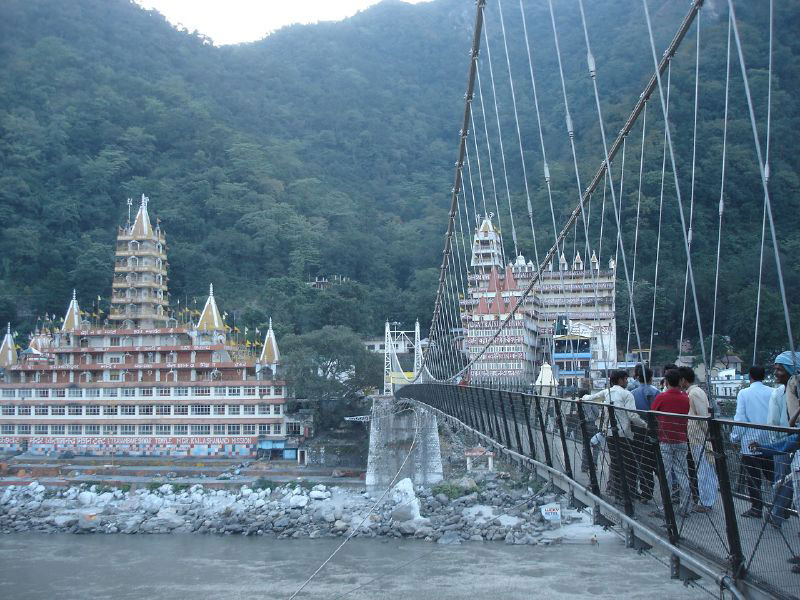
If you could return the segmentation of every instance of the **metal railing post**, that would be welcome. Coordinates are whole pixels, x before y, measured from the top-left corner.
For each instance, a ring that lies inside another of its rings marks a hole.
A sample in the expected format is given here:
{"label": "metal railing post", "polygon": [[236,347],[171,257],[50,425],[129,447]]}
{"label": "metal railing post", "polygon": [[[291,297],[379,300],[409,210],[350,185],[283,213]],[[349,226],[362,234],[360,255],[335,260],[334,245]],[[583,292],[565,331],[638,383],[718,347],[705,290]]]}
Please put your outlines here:
{"label": "metal railing post", "polygon": [[491,412],[494,418],[495,434],[494,439],[502,444],[502,436],[499,419],[497,408],[496,395],[496,391],[490,388],[490,392],[489,396],[491,400]]}
{"label": "metal railing post", "polygon": [[472,422],[470,411],[468,406],[461,396],[460,390],[459,386],[452,386],[453,394],[455,400],[461,411],[462,415],[462,421],[467,425],[472,428],[474,428],[474,424]]}
{"label": "metal railing post", "polygon": [[454,417],[452,401],[449,395],[446,390],[440,390],[442,394],[442,403],[444,407],[444,411],[449,415]]}
{"label": "metal railing post", "polygon": [[468,395],[476,413],[476,420],[478,425],[478,429],[481,433],[486,434],[486,431],[483,419],[483,415],[482,411],[478,402],[477,395],[475,390],[472,386],[468,386],[467,391]]}
{"label": "metal railing post", "polygon": [[545,424],[541,409],[540,399],[537,395],[534,399],[537,415],[537,419],[539,424],[543,445],[545,455],[545,459],[547,466],[551,467],[553,466],[551,453],[549,445],[547,441]]}
{"label": "metal railing post", "polygon": [[626,515],[633,516],[633,506],[630,493],[625,465],[625,460],[622,442],[625,438],[619,434],[619,430],[615,413],[616,407],[609,405],[608,410],[612,444],[609,444],[609,448],[612,462],[612,473],[616,470],[616,482],[622,492],[624,508]]}
{"label": "metal railing post", "polygon": [[489,403],[486,396],[486,388],[482,387],[478,389],[480,390],[480,395],[487,421],[488,425],[488,434],[490,438],[496,439],[496,434],[494,428],[494,423],[492,419],[492,413],[490,412]]}
{"label": "metal railing post", "polygon": [[465,408],[462,403],[459,402],[457,397],[453,392],[453,387],[451,384],[450,389],[450,396],[453,403],[457,418],[463,423],[469,425],[466,413]]}
{"label": "metal railing post", "polygon": [[530,414],[531,406],[530,399],[523,394],[521,398],[523,406],[524,415],[527,433],[528,434],[529,452],[531,458],[536,459],[537,455],[536,451],[535,442],[530,421]]}
{"label": "metal railing post", "polygon": [[505,404],[503,400],[503,391],[498,389],[497,394],[500,406],[502,419],[503,423],[503,428],[505,435],[505,447],[512,448],[511,444],[511,440],[509,432],[507,415],[505,408]]}
{"label": "metal railing post", "polygon": [[729,557],[730,565],[734,578],[739,578],[743,576],[745,571],[744,557],[742,549],[730,478],[722,435],[720,422],[715,419],[709,419],[708,424],[709,435],[714,455],[714,461],[722,502],[726,526],[726,532],[729,548]]}
{"label": "metal railing post", "polygon": [[556,415],[556,422],[559,432],[564,460],[564,467],[566,475],[571,479],[574,479],[573,473],[566,440],[566,435],[561,407],[561,399],[554,399],[554,406]]}
{"label": "metal railing post", "polygon": [[478,416],[475,407],[474,403],[469,393],[469,388],[460,386],[459,389],[460,393],[463,397],[463,401],[466,406],[470,416],[471,424],[472,428],[476,430],[480,430]]}
{"label": "metal railing post", "polygon": [[591,445],[591,437],[589,434],[582,401],[577,401],[577,409],[579,420],[579,425],[583,442],[584,449],[582,461],[585,461],[588,455],[588,465],[585,465],[589,475],[591,492],[600,497],[600,491],[593,451]]}
{"label": "metal railing post", "polygon": [[524,454],[521,436],[519,428],[520,426],[515,411],[513,399],[513,393],[508,393],[509,402],[511,415],[513,420],[514,426],[515,435],[517,443],[517,448],[520,453]]}

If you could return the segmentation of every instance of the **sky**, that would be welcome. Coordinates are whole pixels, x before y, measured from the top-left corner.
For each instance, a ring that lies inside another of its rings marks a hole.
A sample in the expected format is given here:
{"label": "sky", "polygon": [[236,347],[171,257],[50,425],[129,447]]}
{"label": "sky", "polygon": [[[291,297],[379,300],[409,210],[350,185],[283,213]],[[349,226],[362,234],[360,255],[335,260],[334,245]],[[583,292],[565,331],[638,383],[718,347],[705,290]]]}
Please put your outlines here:
{"label": "sky", "polygon": [[[221,45],[255,41],[284,26],[297,23],[308,23],[344,19],[378,2],[378,0],[135,0],[144,8],[157,10],[173,25],[182,26],[191,31],[196,30],[205,35],[211,37],[216,45]],[[414,4],[425,0],[403,0]]]}

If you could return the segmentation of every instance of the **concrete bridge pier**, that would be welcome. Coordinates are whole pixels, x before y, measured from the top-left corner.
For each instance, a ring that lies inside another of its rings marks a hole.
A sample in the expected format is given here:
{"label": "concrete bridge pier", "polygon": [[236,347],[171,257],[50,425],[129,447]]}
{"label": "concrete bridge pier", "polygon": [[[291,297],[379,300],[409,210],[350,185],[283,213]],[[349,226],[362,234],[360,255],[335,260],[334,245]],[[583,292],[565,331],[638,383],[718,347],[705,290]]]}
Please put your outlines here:
{"label": "concrete bridge pier", "polygon": [[[402,401],[398,402],[393,396],[374,396],[370,425],[370,435],[366,485],[369,492],[381,492],[387,488],[400,469],[395,482],[409,477],[415,485],[433,485],[443,479],[443,470],[438,431],[438,423],[434,414],[425,410],[417,405],[414,411],[407,402]],[[412,453],[403,464],[410,449]],[[415,430],[418,425],[418,430],[415,443]]]}

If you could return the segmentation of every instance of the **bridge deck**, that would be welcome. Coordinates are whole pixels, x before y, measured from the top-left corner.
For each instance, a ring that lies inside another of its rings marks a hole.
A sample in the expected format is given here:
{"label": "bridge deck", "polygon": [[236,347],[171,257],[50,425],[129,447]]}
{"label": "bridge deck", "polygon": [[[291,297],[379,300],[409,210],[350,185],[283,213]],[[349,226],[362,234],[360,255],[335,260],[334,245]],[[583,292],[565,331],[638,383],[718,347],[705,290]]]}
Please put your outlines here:
{"label": "bridge deck", "polygon": [[[427,384],[405,387],[400,395],[411,397],[450,415],[509,449],[545,464],[548,451],[553,468],[563,473],[572,472],[572,479],[587,489],[592,488],[588,465],[588,454],[584,455],[584,433],[579,426],[575,402],[539,397],[538,408],[533,397],[486,389]],[[741,474],[739,450],[729,442],[731,422],[719,420],[724,444],[724,461],[713,459],[714,477],[726,463],[730,489],[726,491],[732,502],[747,581],[767,597],[784,598],[800,598],[800,574],[793,573],[789,559],[800,555],[800,519],[792,514],[779,530],[762,520],[741,516],[750,506]],[[708,513],[691,512],[682,517],[670,494],[665,495],[674,512],[678,533],[673,545],[689,550],[730,573],[730,544],[723,503],[723,487],[716,487],[715,502]],[[631,508],[628,515],[654,532],[662,531],[664,539],[669,536],[664,501],[658,477],[654,477],[653,500],[644,503],[631,497]],[[590,445],[595,450],[596,472],[600,497],[620,507],[618,515],[625,512],[623,499],[616,500],[613,493],[615,484],[609,482],[613,464],[608,444]],[[631,446],[623,456],[628,469],[635,470],[643,459]],[[766,512],[771,506],[775,492],[766,484],[763,493]],[[683,465],[682,475],[688,477],[687,468]]]}

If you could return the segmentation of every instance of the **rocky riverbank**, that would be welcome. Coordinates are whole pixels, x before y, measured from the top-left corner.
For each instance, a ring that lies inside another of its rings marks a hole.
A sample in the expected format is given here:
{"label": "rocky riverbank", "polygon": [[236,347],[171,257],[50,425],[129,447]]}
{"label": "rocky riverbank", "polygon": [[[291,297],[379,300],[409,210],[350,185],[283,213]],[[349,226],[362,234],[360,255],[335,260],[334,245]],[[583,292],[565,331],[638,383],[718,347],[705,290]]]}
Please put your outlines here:
{"label": "rocky riverbank", "polygon": [[[198,484],[184,489],[168,484],[152,489],[123,490],[92,485],[57,489],[48,488],[35,482],[25,486],[8,486],[0,495],[0,533],[27,532],[115,533],[136,534],[159,533],[188,533],[262,535],[284,538],[311,538],[344,536],[355,530],[359,537],[410,537],[447,544],[458,544],[464,541],[503,541],[510,544],[549,544],[563,537],[568,528],[543,521],[539,506],[557,499],[552,495],[535,495],[531,488],[509,489],[500,481],[490,478],[478,484],[467,478],[429,489],[414,488],[409,479],[399,481],[376,509],[369,513],[376,499],[367,493],[344,488],[316,485],[309,489],[295,484],[255,489],[243,486],[237,491],[209,490]],[[562,523],[587,523],[586,515],[566,510]]]}

